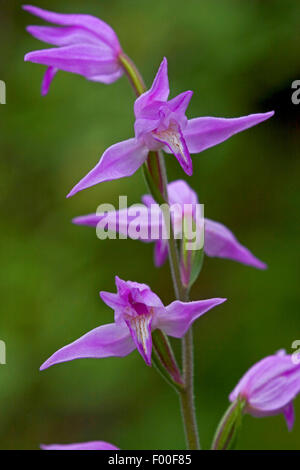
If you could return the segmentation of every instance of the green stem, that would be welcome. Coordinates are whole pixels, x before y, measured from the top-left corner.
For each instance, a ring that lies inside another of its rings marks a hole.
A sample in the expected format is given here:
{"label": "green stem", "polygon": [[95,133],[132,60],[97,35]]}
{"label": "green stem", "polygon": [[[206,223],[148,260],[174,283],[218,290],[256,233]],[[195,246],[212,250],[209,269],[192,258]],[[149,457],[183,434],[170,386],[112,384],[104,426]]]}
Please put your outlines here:
{"label": "green stem", "polygon": [[154,181],[157,182],[157,187],[160,193],[164,200],[164,202],[168,202],[168,197],[166,183],[166,173],[164,161],[164,157],[160,151],[153,151],[149,153],[146,164],[145,165],[148,169]]}
{"label": "green stem", "polygon": [[183,370],[183,378],[185,385],[185,391],[181,395],[181,408],[185,426],[185,432],[187,440],[189,444],[189,449],[198,449],[200,448],[198,432],[194,401],[193,367],[194,369],[193,352],[193,334],[191,326],[182,341]]}
{"label": "green stem", "polygon": [[[177,389],[180,399],[182,415],[186,439],[187,448],[191,450],[196,450],[200,448],[196,418],[194,402],[193,367],[193,342],[192,329],[190,328],[188,332],[182,340],[182,351],[183,375],[184,384],[182,388]],[[168,203],[167,188],[168,181],[163,157],[160,151],[156,152],[150,152],[147,162],[144,167],[144,174],[151,193],[155,200],[164,207],[163,211],[166,225],[169,226],[168,222],[170,214]],[[169,259],[170,267],[176,298],[184,302],[188,301],[188,291],[183,285],[181,279],[179,254],[173,231],[172,224],[170,224],[169,249]],[[131,59],[123,53],[118,57],[130,82],[137,96],[145,92],[146,88],[143,80],[137,68]]]}
{"label": "green stem", "polygon": [[137,96],[139,96],[146,91],[146,87],[142,78],[142,77],[139,72],[133,61],[124,53],[123,53],[119,55],[119,60],[122,65],[125,72]]}

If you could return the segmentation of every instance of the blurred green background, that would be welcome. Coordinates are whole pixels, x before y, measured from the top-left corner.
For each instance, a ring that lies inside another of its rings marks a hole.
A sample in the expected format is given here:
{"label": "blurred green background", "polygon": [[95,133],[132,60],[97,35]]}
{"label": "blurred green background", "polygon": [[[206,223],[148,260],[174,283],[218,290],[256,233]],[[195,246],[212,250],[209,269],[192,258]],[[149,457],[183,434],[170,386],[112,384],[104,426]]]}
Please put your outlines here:
{"label": "blurred green background", "polygon": [[[148,283],[166,303],[174,300],[168,266],[156,271],[152,263],[152,246],[129,240],[99,241],[93,229],[73,226],[69,221],[75,216],[93,212],[101,202],[118,204],[118,194],[127,195],[129,203],[138,202],[145,189],[141,171],[131,178],[99,185],[68,200],[64,197],[71,188],[97,161],[102,152],[112,144],[133,135],[133,95],[125,78],[108,87],[65,72],[58,73],[46,98],[39,96],[44,67],[23,62],[24,53],[46,46],[25,33],[25,25],[43,23],[20,9],[21,1],[0,1],[1,13],[0,42],[1,51],[0,78],[7,83],[7,104],[0,107],[1,239],[1,299],[0,338],[7,344],[7,365],[0,365],[0,449],[37,449],[41,443],[107,440],[124,449],[183,449],[184,442],[177,397],[154,370],[147,367],[136,352],[123,359],[83,360],[57,366],[40,374],[39,366],[54,351],[98,325],[111,321],[113,312],[99,300],[99,290],[114,290],[114,276]],[[228,395],[244,372],[257,360],[283,347],[290,353],[292,341],[300,336],[299,293],[299,115],[300,108],[291,103],[291,82],[300,78],[299,29],[300,3],[296,0],[251,1],[173,0],[150,2],[135,0],[64,1],[36,0],[38,6],[61,12],[83,12],[99,16],[115,29],[126,52],[136,61],[149,85],[163,56],[168,58],[172,97],[188,88],[195,91],[188,112],[189,117],[210,115],[232,117],[275,109],[275,118],[193,158],[194,174],[188,181],[198,192],[207,217],[225,223],[246,246],[270,266],[265,273],[227,260],[206,259],[202,273],[192,291],[192,298],[227,297],[229,301],[203,317],[195,326],[195,351],[197,411],[203,448],[208,448],[218,421],[228,405]],[[288,433],[282,416],[263,419],[245,418],[239,445],[240,449],[300,449],[300,402],[296,401],[296,423],[293,433]],[[170,181],[184,176],[175,158],[167,156],[166,161]]]}

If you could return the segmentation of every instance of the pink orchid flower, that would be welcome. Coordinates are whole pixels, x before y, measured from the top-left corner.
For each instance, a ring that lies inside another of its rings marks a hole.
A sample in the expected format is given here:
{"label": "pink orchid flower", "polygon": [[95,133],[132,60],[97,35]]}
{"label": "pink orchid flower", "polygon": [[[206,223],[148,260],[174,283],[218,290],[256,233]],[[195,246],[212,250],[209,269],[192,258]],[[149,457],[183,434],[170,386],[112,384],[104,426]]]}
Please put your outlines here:
{"label": "pink orchid flower", "polygon": [[[139,205],[136,209],[136,216],[131,215],[131,208],[109,213],[103,213],[91,214],[74,218],[73,223],[80,225],[103,228],[104,229],[109,222],[118,232],[130,237],[131,233],[128,229],[134,220],[138,220],[141,234],[147,234],[147,241],[155,241],[154,258],[154,262],[157,267],[162,266],[166,260],[168,255],[168,240],[162,237],[163,218],[159,207],[150,195],[145,195],[142,199],[145,205]],[[205,218],[204,252],[208,256],[212,257],[227,258],[260,269],[265,269],[266,265],[252,254],[247,248],[240,243],[229,229],[222,224]],[[184,180],[178,180],[168,184],[168,196],[170,206],[177,204],[183,211],[174,211],[173,226],[175,234],[177,230],[181,230],[184,210],[193,210],[198,203],[198,196]],[[157,233],[161,238],[157,238]]]}
{"label": "pink orchid flower", "polygon": [[294,412],[293,401],[300,391],[300,363],[294,363],[292,355],[286,354],[285,350],[280,350],[278,353],[267,357],[263,359],[250,368],[242,378],[229,396],[231,402],[235,401],[238,397],[246,402],[244,412],[250,414],[255,417],[260,417],[271,416],[283,413],[287,423],[288,429],[292,430],[294,422]]}
{"label": "pink orchid flower", "polygon": [[82,190],[102,182],[130,176],[136,172],[146,160],[149,152],[163,148],[166,152],[173,153],[188,176],[192,174],[192,162],[190,154],[199,153],[226,140],[235,134],[253,126],[273,116],[274,112],[255,114],[233,119],[209,117],[204,117],[188,120],[185,113],[193,93],[192,91],[186,91],[168,101],[169,91],[169,85],[167,69],[167,61],[165,57],[160,66],[151,88],[135,100],[134,111],[136,120],[134,125],[135,137],[109,147],[102,156],[99,162],[69,193],[68,197],[72,196]]}
{"label": "pink orchid flower", "polygon": [[61,70],[81,75],[89,80],[109,84],[115,81],[124,73],[118,58],[122,50],[117,35],[111,27],[100,19],[89,15],[77,14],[61,14],[50,12],[34,6],[26,5],[22,8],[34,15],[39,17],[48,22],[60,26],[28,26],[27,31],[37,39],[58,47],[31,52],[25,55],[25,61],[46,65],[47,69],[43,80],[41,94],[47,95],[50,85],[57,71]]}
{"label": "pink orchid flower", "polygon": [[214,307],[224,302],[225,298],[215,298],[199,301],[187,302],[175,301],[165,307],[159,297],[145,284],[122,280],[116,276],[117,293],[100,292],[100,296],[105,303],[114,310],[115,316],[114,323],[103,325],[94,329],[70,344],[57,351],[41,366],[41,371],[55,364],[83,358],[125,357],[137,348],[147,365],[151,366],[152,340],[151,332],[156,329],[160,329],[168,335],[177,338],[183,337],[193,322],[202,315]]}

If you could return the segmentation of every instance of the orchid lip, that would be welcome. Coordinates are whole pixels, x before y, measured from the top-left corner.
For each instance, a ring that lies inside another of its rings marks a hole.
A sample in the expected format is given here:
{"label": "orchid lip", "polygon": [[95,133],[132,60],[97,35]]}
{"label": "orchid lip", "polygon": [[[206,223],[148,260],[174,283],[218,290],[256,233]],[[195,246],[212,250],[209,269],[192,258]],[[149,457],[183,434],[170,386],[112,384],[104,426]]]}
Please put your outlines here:
{"label": "orchid lip", "polygon": [[147,315],[144,314],[136,316],[128,315],[124,315],[124,319],[130,331],[132,338],[136,345],[138,350],[144,359],[147,365],[151,367],[151,360],[152,344],[151,331],[152,315]]}

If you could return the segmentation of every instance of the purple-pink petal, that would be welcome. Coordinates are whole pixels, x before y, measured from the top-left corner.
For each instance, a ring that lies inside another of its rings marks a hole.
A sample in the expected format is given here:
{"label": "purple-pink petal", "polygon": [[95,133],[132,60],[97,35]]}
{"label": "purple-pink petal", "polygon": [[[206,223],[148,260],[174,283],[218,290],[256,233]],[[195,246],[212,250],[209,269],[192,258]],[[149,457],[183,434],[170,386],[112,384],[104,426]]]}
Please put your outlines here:
{"label": "purple-pink petal", "polygon": [[[72,219],[72,223],[76,224],[77,225],[82,225],[92,227],[97,227],[98,223],[104,218],[105,214],[106,213],[101,214],[93,213],[92,214],[88,214],[83,216],[79,216]],[[115,220],[117,216],[113,215],[113,220]]]}
{"label": "purple-pink petal", "polygon": [[266,120],[273,116],[275,112],[271,111],[271,112],[256,114],[252,114],[247,116],[236,118],[225,118],[205,117],[201,117],[189,120],[187,126],[184,130],[184,137],[190,153],[199,153],[206,149],[216,145],[226,140],[235,134],[245,130]]}
{"label": "purple-pink petal", "polygon": [[148,151],[146,147],[135,139],[130,139],[119,143],[118,143],[108,148],[102,156],[99,162],[69,193],[67,197],[73,196],[73,195],[82,190],[102,182],[130,176],[136,172],[139,167],[143,164],[147,157]]}
{"label": "purple-pink petal", "polygon": [[122,209],[119,211],[115,211],[92,214],[77,217],[72,220],[73,223],[77,225],[84,225],[92,227],[97,227],[97,229],[108,230],[121,234],[127,237],[144,241],[144,242],[153,241],[155,233],[157,233],[156,238],[157,240],[161,232],[162,220],[162,214],[158,206],[154,206],[152,212],[153,216],[150,219],[150,213],[147,207],[141,204],[137,204],[128,208]]}
{"label": "purple-pink petal", "polygon": [[89,44],[75,44],[62,47],[53,48],[35,51],[26,54],[24,60],[48,66],[54,67],[61,70],[82,75],[87,78],[102,75],[107,75],[116,73],[120,67],[116,59],[114,52],[105,47],[101,51],[101,46]]}
{"label": "purple-pink petal", "polygon": [[198,204],[198,197],[196,192],[183,180],[177,180],[168,184],[168,195],[170,204],[190,204],[194,205]]}
{"label": "purple-pink petal", "polygon": [[50,23],[65,26],[77,26],[88,30],[95,34],[100,40],[115,48],[116,52],[120,52],[121,48],[115,32],[107,23],[93,16],[84,14],[62,14],[49,11],[30,5],[24,5],[23,9],[28,12],[43,19],[44,20]]}
{"label": "purple-pink petal", "polygon": [[267,265],[254,256],[245,246],[241,245],[231,231],[222,224],[205,218],[205,227],[204,250],[206,255],[212,257],[228,258],[246,265],[252,266],[259,269],[266,269]]}
{"label": "purple-pink petal", "polygon": [[127,303],[118,293],[114,293],[103,291],[102,290],[99,294],[103,302],[112,309],[114,310],[115,314],[115,321],[119,321],[117,320],[122,317],[123,312],[127,305]]}
{"label": "purple-pink petal", "polygon": [[112,324],[106,324],[92,330],[72,343],[71,343],[57,351],[41,365],[40,371],[59,363],[71,361],[76,359],[87,358],[124,357],[131,353],[135,348],[128,329],[125,325],[118,325],[114,323]]}
{"label": "purple-pink petal", "polygon": [[164,306],[161,300],[151,289],[147,284],[140,283],[132,281],[125,281],[116,276],[115,280],[119,295],[127,300],[132,301],[136,304],[137,303],[143,304],[150,308],[160,308]]}
{"label": "purple-pink petal", "polygon": [[184,115],[187,109],[191,99],[193,95],[193,91],[189,90],[181,93],[172,99],[168,101],[168,106],[171,110],[173,113],[177,113],[180,115],[178,116]]}
{"label": "purple-pink petal", "polygon": [[95,75],[90,77],[86,77],[89,81],[100,82],[105,84],[109,84],[113,83],[119,79],[123,74],[123,71],[121,67],[116,71],[116,72],[108,74],[102,75],[103,74]]}
{"label": "purple-pink petal", "polygon": [[146,284],[142,284],[130,281],[125,281],[116,276],[117,295],[106,292],[100,292],[100,296],[107,305],[114,309],[115,315],[115,322],[119,324],[126,324],[136,348],[143,358],[147,365],[151,366],[152,340],[151,332],[152,328],[152,322],[155,317],[155,313],[156,309],[160,310],[165,308],[160,299]]}
{"label": "purple-pink petal", "polygon": [[91,442],[86,442],[66,444],[53,444],[47,445],[43,444],[40,446],[42,450],[97,450],[118,450],[120,449],[115,446],[107,442],[103,441],[89,441]]}
{"label": "purple-pink petal", "polygon": [[246,400],[245,412],[257,417],[271,416],[278,414],[283,413],[287,422],[288,428],[291,429],[294,421],[294,414],[292,404],[293,399],[300,393],[300,364],[295,364],[292,359],[292,355],[288,355],[281,351],[274,355],[266,357],[251,367],[244,375],[229,396],[230,401],[234,401],[240,396]]}
{"label": "purple-pink petal", "polygon": [[49,92],[49,89],[53,79],[55,76],[58,70],[57,68],[53,67],[48,67],[44,75],[41,88],[41,95],[44,96]]}
{"label": "purple-pink petal", "polygon": [[[91,43],[95,45],[99,45],[99,38],[92,32],[80,27],[76,26],[58,27],[54,26],[28,26],[26,29],[28,33],[37,39],[52,45],[59,46],[66,46],[78,43]],[[102,48],[104,44],[108,50],[109,46],[104,43],[102,45]]]}
{"label": "purple-pink petal", "polygon": [[134,107],[135,116],[138,117],[144,107],[150,106],[154,101],[159,101],[163,102],[167,100],[169,95],[169,90],[168,69],[167,60],[168,59],[164,58],[160,65],[159,69],[155,77],[152,85],[150,89],[137,98],[135,102]]}
{"label": "purple-pink petal", "polygon": [[154,263],[156,267],[161,267],[165,262],[168,256],[168,241],[166,240],[159,240],[155,243],[154,252]]}
{"label": "purple-pink petal", "polygon": [[295,415],[294,406],[293,402],[290,402],[283,410],[283,412],[287,425],[289,431],[292,431],[294,425],[295,419]]}
{"label": "purple-pink petal", "polygon": [[[35,7],[31,6],[23,6],[25,10],[40,17],[45,20],[60,25],[59,27],[55,26],[28,26],[27,30],[33,37],[58,47],[50,49],[34,51],[25,56],[25,61],[46,65],[53,71],[58,69],[73,73],[79,74],[90,80],[108,84],[112,83],[122,76],[123,70],[118,58],[122,51],[117,36],[110,26],[99,19],[88,15],[78,15],[58,14]],[[42,87],[42,95],[47,94],[52,77],[48,69],[46,73]]]}
{"label": "purple-pink petal", "polygon": [[228,299],[220,298],[214,298],[205,300],[189,302],[174,301],[174,302],[167,306],[165,310],[160,311],[157,320],[157,327],[164,331],[167,335],[178,338],[183,337],[193,322],[198,318],[216,306],[226,301]]}

